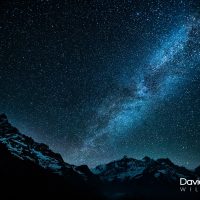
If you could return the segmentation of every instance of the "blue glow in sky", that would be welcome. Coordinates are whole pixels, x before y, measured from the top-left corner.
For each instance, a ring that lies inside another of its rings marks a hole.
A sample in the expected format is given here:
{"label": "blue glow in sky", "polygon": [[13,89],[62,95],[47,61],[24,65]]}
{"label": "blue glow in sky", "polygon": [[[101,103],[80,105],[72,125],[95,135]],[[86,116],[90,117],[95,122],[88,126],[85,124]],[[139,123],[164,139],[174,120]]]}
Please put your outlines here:
{"label": "blue glow in sky", "polygon": [[110,1],[95,0],[91,1],[74,1],[70,6],[64,1],[23,1],[5,2],[0,13],[2,21],[0,29],[1,37],[0,98],[0,105],[1,111],[7,114],[9,119],[21,132],[30,136],[37,141],[48,144],[55,151],[61,153],[65,161],[69,163],[94,165],[121,157],[125,154],[137,158],[145,156],[175,158],[180,164],[189,163],[194,166],[200,159],[199,135],[200,101],[200,72],[199,68],[200,58],[200,30],[197,0],[137,0]]}
{"label": "blue glow in sky", "polygon": [[[190,25],[184,24],[172,31],[167,38],[160,40],[162,41],[161,45],[152,55],[149,63],[145,64],[146,67],[139,68],[138,72],[130,78],[129,82],[135,79],[135,88],[131,87],[129,89],[134,91],[131,96],[125,97],[117,96],[113,98],[102,103],[96,116],[104,122],[99,121],[95,124],[90,126],[88,132],[88,136],[80,150],[83,156],[81,159],[85,160],[90,159],[90,155],[95,153],[97,157],[100,152],[102,153],[111,147],[114,152],[116,141],[128,133],[129,129],[133,130],[142,124],[145,119],[149,117],[150,113],[155,109],[157,104],[161,101],[165,101],[165,99],[170,97],[170,95],[174,96],[176,88],[180,89],[182,84],[184,84],[186,80],[184,75],[185,71],[189,71],[191,67],[185,65],[187,60],[184,57],[192,29],[191,22]],[[190,62],[190,66],[196,64]],[[100,145],[98,145],[100,140],[102,140]]]}
{"label": "blue glow in sky", "polygon": [[162,42],[161,47],[162,48],[159,48],[153,56],[150,62],[150,66],[154,69],[158,69],[164,65],[166,63],[172,60],[173,60],[174,56],[175,56],[183,50],[188,40],[188,38],[190,31],[190,27],[186,26],[187,25],[182,25],[182,26],[175,30],[173,32],[170,37],[165,40],[167,41]]}

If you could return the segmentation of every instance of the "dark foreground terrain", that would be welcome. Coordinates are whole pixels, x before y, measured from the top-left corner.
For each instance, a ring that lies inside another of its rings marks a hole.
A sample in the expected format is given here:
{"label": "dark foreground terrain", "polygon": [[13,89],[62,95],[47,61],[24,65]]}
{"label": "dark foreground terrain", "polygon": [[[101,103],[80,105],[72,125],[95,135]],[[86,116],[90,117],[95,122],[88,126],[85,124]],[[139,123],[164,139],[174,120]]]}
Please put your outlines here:
{"label": "dark foreground terrain", "polygon": [[[9,123],[5,114],[0,114],[0,196],[6,195],[8,197],[12,196],[21,198],[26,197],[36,197],[44,195],[46,197],[54,197],[57,199],[141,199],[200,199],[200,186],[191,186],[192,192],[189,191],[190,187],[186,187],[187,192],[181,192],[179,182],[180,178],[196,180],[200,177],[200,166],[192,171],[174,164],[168,159],[163,159],[154,160],[146,156],[142,160],[138,160],[124,156],[121,160],[117,160],[104,165],[100,165],[93,169],[89,169],[86,165],[78,166],[72,165],[65,163],[60,155],[51,151],[47,145],[35,142],[33,139],[22,134],[14,127]],[[194,192],[195,188],[199,192]]]}

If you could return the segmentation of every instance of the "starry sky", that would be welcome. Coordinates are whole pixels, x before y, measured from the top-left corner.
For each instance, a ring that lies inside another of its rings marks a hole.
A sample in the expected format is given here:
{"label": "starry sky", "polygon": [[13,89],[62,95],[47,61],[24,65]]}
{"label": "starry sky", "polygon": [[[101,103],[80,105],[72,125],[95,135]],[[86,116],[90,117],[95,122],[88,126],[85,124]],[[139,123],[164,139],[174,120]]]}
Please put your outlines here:
{"label": "starry sky", "polygon": [[86,164],[93,168],[95,165],[121,158],[124,154],[141,160],[146,155],[153,158],[167,157],[177,164],[192,168],[200,164],[200,15],[200,3],[196,0],[95,0],[91,1],[83,0],[9,0],[0,2],[0,111],[7,114],[11,122],[23,133],[34,138],[37,142],[43,142],[62,155],[65,161],[77,165]]}

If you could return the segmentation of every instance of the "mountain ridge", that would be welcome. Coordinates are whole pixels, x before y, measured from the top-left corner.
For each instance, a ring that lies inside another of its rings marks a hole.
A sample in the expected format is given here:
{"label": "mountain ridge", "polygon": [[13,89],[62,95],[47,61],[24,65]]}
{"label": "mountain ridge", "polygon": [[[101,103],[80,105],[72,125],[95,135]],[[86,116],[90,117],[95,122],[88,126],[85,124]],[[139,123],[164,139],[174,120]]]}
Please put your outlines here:
{"label": "mountain ridge", "polygon": [[[170,181],[172,182],[177,181],[178,178],[187,178],[189,177],[198,178],[198,175],[194,172],[182,166],[175,165],[169,158],[160,158],[156,160],[150,158],[146,156],[143,159],[139,160],[133,158],[129,158],[125,155],[122,159],[116,160],[109,163],[103,165],[99,165],[93,169],[92,170],[93,173],[99,175],[102,181],[107,181],[111,182],[116,181],[126,181],[134,178],[138,181],[144,174],[147,175],[147,174],[152,176],[153,179],[153,177],[158,179],[160,176],[164,176]],[[170,176],[171,180],[169,180]]]}
{"label": "mountain ridge", "polygon": [[[163,191],[167,194],[173,196],[181,195],[182,198],[191,197],[190,193],[180,194],[177,189],[180,178],[197,179],[200,177],[200,166],[192,171],[174,164],[169,158],[162,158],[155,160],[146,156],[140,160],[125,156],[121,159],[112,161],[106,164],[96,166],[95,168],[91,169],[86,165],[77,166],[64,162],[61,155],[52,151],[46,144],[35,142],[32,138],[20,133],[18,129],[14,127],[10,124],[6,115],[4,114],[0,114],[0,166],[1,188],[5,191],[9,188],[11,183],[15,187],[11,189],[18,193],[22,187],[25,192],[33,192],[33,187],[36,194],[40,193],[59,196],[64,196],[81,199],[83,197],[90,199],[133,199],[133,197],[145,199],[149,199],[150,196],[154,198],[163,198],[163,192],[157,192],[156,196],[154,191]],[[150,187],[152,191],[148,191]],[[166,196],[167,198],[171,196]]]}

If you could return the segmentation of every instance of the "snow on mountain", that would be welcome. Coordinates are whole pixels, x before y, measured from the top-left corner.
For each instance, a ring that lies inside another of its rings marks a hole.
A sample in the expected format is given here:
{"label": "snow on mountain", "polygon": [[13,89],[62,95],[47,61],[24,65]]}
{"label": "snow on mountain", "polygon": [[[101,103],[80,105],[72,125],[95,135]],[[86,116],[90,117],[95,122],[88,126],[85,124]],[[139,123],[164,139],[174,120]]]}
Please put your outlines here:
{"label": "snow on mountain", "polygon": [[124,180],[124,179],[137,176],[138,175],[142,174],[146,167],[146,163],[142,161],[131,158],[124,157],[123,159],[109,163],[104,165],[100,165],[93,169],[92,170],[93,173],[98,175],[104,180],[112,181],[116,179]]}
{"label": "snow on mountain", "polygon": [[92,170],[93,173],[98,175],[101,179],[101,180],[111,182],[138,181],[144,180],[146,181],[147,179],[152,181],[153,182],[157,182],[161,181],[169,183],[171,183],[179,181],[179,178],[184,177],[186,178],[191,177],[196,177],[196,174],[191,171],[186,169],[186,168],[175,165],[168,159],[162,159],[154,160],[148,157],[144,157],[142,160],[132,159],[134,158],[129,158],[126,156],[120,160],[117,160],[104,165],[100,165],[93,169]]}
{"label": "snow on mountain", "polygon": [[62,158],[61,155],[50,150],[48,146],[42,143],[38,143],[36,142],[31,138],[20,133],[17,128],[13,127],[8,121],[7,117],[5,114],[1,114],[0,117],[0,144],[2,144],[6,146],[6,147],[12,155],[22,160],[30,161],[41,167],[50,171],[57,174],[61,175],[67,171],[65,170],[70,170],[86,179],[86,176],[83,171],[79,170],[80,167],[79,167],[65,163]]}
{"label": "snow on mountain", "polygon": [[20,133],[17,129],[10,124],[5,114],[0,114],[0,145],[5,147],[9,151],[11,155],[20,160],[24,161],[28,161],[34,163],[34,164],[55,174],[66,176],[81,177],[82,180],[86,181],[90,180],[91,181],[101,180],[104,182],[123,182],[162,183],[168,183],[172,184],[180,180],[179,178],[191,178],[195,179],[200,177],[199,168],[193,171],[191,171],[183,167],[178,166],[174,164],[168,159],[163,159],[165,158],[155,160],[148,157],[145,157],[141,160],[130,158],[126,156],[119,160],[116,160],[107,164],[100,165],[90,170],[87,165],[77,166],[68,164],[64,162],[60,154],[56,153],[49,149],[47,145],[40,143],[35,142],[33,139]]}
{"label": "snow on mountain", "polygon": [[28,160],[33,162],[37,164],[46,169],[48,169],[52,171],[53,172],[60,174],[61,172],[62,167],[64,166],[64,162],[60,154],[54,153],[54,152],[50,150],[48,146],[44,144],[34,142],[34,140],[33,139],[22,134],[14,127],[9,123],[7,118],[6,115],[2,114],[0,116],[0,142],[5,145],[12,155],[16,156],[17,157],[22,160]]}

